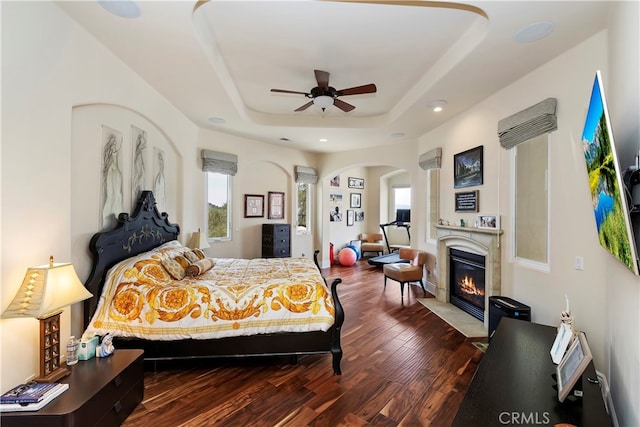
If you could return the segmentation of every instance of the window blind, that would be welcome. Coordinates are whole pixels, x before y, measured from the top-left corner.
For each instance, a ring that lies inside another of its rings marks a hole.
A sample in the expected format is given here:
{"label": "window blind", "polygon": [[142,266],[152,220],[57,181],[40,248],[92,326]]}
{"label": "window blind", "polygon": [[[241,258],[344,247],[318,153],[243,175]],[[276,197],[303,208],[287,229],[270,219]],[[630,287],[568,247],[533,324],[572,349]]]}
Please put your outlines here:
{"label": "window blind", "polygon": [[317,183],[318,179],[317,173],[315,169],[309,167],[299,166],[295,166],[295,179],[296,183],[313,184]]}
{"label": "window blind", "polygon": [[441,166],[442,148],[438,147],[438,148],[433,149],[424,153],[419,156],[419,165],[422,169],[427,170],[440,168]]}
{"label": "window blind", "polygon": [[202,150],[201,155],[203,160],[203,164],[202,168],[204,172],[213,172],[233,176],[237,173],[237,165],[238,159],[237,155],[209,150]]}
{"label": "window blind", "polygon": [[501,146],[508,149],[537,136],[557,130],[557,118],[556,114],[557,98],[548,98],[543,101],[508,117],[503,119],[498,122],[498,134]]}

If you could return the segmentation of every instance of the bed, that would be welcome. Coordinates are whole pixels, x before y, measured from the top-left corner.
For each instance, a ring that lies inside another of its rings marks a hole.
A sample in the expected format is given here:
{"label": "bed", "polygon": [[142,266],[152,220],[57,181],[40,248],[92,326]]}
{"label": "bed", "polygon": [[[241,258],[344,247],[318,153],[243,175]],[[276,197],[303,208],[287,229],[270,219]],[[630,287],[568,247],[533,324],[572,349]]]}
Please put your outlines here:
{"label": "bed", "polygon": [[[290,356],[294,362],[298,355],[331,353],[334,373],[340,375],[342,353],[340,336],[344,313],[337,294],[338,277],[329,285],[321,273],[315,252],[313,261],[302,258],[276,258],[250,260],[214,258],[196,259],[185,271],[197,264],[214,264],[207,269],[199,267],[198,275],[183,278],[185,290],[178,290],[179,281],[175,276],[167,279],[166,273],[174,274],[169,267],[160,263],[185,250],[177,240],[180,230],[179,226],[169,222],[167,214],[158,212],[152,191],[143,191],[132,215],[121,213],[116,226],[111,230],[94,234],[88,246],[93,258],[92,269],[85,286],[94,296],[84,302],[84,336],[112,334],[115,348],[142,348],[147,361],[195,358],[277,356]],[[134,324],[123,333],[110,329],[116,316],[110,315],[119,302],[106,300],[109,296],[120,295],[123,287],[130,294],[118,297],[125,310],[117,311],[119,315],[125,313]],[[265,321],[260,321],[258,312],[269,312],[276,317],[292,311],[293,317],[283,323],[283,327],[277,331]],[[182,309],[185,304],[179,303],[176,310],[167,309],[157,302],[170,299],[172,295],[190,295],[189,307]],[[302,320],[302,311],[317,316],[312,320]],[[210,282],[217,282],[227,288],[213,289]],[[136,305],[149,302],[150,307],[142,308]],[[282,289],[274,284],[288,281]],[[133,296],[140,288],[142,297]],[[248,320],[249,327],[238,319]],[[162,331],[147,329],[158,326]],[[242,272],[238,278],[233,272]],[[270,270],[275,276],[267,275]]]}

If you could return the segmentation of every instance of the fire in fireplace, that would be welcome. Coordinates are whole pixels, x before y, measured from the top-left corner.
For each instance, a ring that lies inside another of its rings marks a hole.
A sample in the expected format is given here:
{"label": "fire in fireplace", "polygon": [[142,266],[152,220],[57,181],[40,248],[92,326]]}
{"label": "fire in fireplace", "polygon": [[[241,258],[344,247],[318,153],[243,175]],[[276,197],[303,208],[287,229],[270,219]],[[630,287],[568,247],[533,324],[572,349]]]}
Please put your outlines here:
{"label": "fire in fireplace", "polygon": [[449,277],[450,283],[450,296],[449,294],[450,303],[454,305],[482,321],[484,321],[485,302],[485,257],[481,255],[476,254],[451,248],[449,253],[450,261],[450,273]]}

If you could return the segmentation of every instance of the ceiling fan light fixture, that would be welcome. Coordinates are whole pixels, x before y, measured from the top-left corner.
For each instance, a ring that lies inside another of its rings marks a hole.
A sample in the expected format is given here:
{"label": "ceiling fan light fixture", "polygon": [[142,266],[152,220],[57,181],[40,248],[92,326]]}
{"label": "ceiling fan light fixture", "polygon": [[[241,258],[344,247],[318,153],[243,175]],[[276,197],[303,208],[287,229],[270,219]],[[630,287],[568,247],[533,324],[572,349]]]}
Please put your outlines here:
{"label": "ceiling fan light fixture", "polygon": [[314,105],[320,107],[323,111],[328,107],[332,106],[334,103],[334,98],[330,96],[325,95],[316,96],[313,100]]}

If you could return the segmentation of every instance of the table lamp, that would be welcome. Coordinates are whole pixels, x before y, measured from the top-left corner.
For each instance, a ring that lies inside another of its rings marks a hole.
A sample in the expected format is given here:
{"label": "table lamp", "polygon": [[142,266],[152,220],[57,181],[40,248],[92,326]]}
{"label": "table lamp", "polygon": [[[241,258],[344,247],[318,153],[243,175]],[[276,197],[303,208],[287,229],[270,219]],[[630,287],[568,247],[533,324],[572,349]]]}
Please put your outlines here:
{"label": "table lamp", "polygon": [[210,247],[207,237],[198,229],[198,231],[192,233],[192,236],[187,246],[192,249],[205,249]]}
{"label": "table lamp", "polygon": [[0,317],[5,318],[37,318],[40,322],[40,376],[33,380],[37,382],[52,382],[57,381],[71,372],[60,364],[61,347],[60,340],[60,315],[65,307],[93,296],[87,291],[79,279],[72,264],[68,263],[55,263],[50,256],[49,264],[35,267],[28,268],[24,279],[16,295]]}

